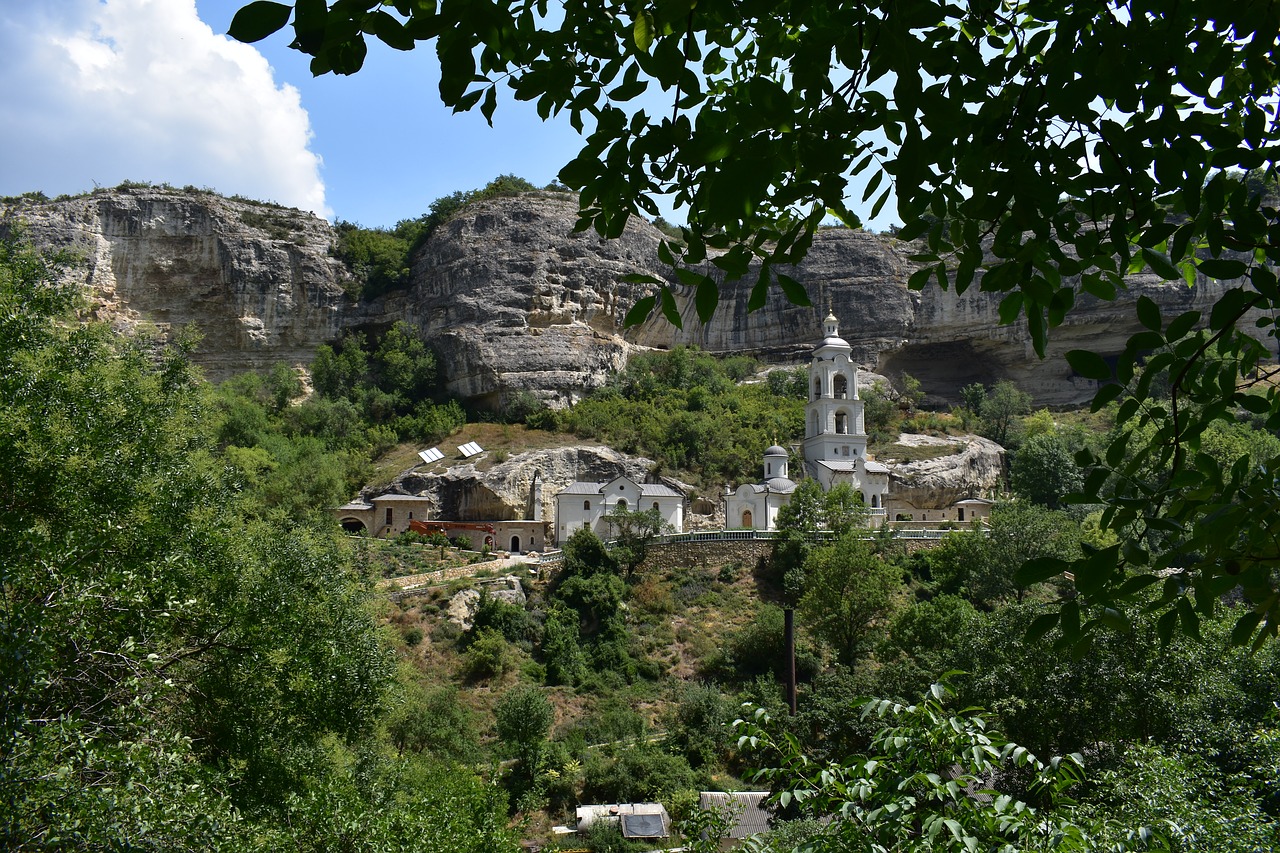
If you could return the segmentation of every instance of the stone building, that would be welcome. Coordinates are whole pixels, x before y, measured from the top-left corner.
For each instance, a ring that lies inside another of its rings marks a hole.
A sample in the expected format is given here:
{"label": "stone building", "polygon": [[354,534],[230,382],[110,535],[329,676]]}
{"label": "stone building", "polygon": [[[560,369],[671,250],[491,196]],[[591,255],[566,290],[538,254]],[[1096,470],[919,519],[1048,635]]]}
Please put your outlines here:
{"label": "stone building", "polygon": [[365,533],[382,538],[392,538],[408,530],[410,522],[416,520],[425,521],[430,518],[433,505],[431,498],[423,496],[396,494],[383,494],[368,501],[356,500],[337,508],[333,513],[345,531],[352,533]]}
{"label": "stone building", "polygon": [[556,495],[556,540],[563,544],[577,529],[590,528],[603,539],[611,538],[607,516],[620,509],[633,511],[657,510],[672,532],[683,532],[685,496],[677,490],[663,484],[639,483],[621,475],[606,483],[580,481],[572,483]]}

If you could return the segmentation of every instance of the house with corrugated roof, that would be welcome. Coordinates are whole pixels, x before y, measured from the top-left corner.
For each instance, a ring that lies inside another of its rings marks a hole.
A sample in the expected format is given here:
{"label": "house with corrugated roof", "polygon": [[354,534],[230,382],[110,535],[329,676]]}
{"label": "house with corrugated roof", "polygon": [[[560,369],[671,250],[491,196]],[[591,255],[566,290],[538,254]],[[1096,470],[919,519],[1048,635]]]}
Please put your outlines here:
{"label": "house with corrugated roof", "polygon": [[719,812],[732,822],[726,834],[721,840],[721,850],[733,850],[745,840],[768,830],[771,814],[764,804],[770,792],[700,792],[699,805],[701,809]]}
{"label": "house with corrugated roof", "polygon": [[578,529],[589,528],[602,539],[611,539],[609,516],[621,509],[633,512],[655,509],[673,532],[683,532],[685,495],[664,483],[638,483],[623,475],[604,483],[580,481],[572,483],[555,496],[556,512],[555,536],[558,542],[563,543]]}

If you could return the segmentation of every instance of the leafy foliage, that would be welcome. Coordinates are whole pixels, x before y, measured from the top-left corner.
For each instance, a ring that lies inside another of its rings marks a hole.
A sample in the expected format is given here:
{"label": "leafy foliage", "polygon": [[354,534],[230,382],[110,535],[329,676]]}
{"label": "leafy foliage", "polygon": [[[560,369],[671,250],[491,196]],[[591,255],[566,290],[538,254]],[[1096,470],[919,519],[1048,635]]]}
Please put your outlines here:
{"label": "leafy foliage", "polygon": [[779,398],[771,391],[772,383],[737,384],[755,373],[756,362],[744,357],[720,359],[694,349],[678,347],[666,353],[647,353],[633,356],[615,381],[569,409],[545,413],[536,425],[602,441],[623,452],[644,454],[656,460],[662,468],[684,470],[711,482],[758,476],[761,449],[775,443],[782,436],[799,434],[803,429],[804,388],[792,396]]}
{"label": "leafy foliage", "polygon": [[[906,851],[970,850],[979,849],[1022,850],[1096,849],[1086,826],[1082,827],[1064,807],[1065,792],[1083,779],[1083,760],[1078,753],[1042,762],[1028,750],[1002,738],[975,709],[951,714],[942,704],[950,692],[945,684],[935,684],[920,703],[911,705],[876,699],[863,704],[862,716],[888,721],[873,739],[871,753],[837,762],[811,762],[794,738],[772,733],[769,715],[758,708],[753,718],[737,722],[740,746],[754,749],[767,764],[756,778],[768,781],[780,807],[796,806],[809,816],[839,815],[823,828],[817,849],[860,849]],[[1003,768],[1030,776],[1032,789],[1048,803],[1038,808],[991,788],[991,779]]]}

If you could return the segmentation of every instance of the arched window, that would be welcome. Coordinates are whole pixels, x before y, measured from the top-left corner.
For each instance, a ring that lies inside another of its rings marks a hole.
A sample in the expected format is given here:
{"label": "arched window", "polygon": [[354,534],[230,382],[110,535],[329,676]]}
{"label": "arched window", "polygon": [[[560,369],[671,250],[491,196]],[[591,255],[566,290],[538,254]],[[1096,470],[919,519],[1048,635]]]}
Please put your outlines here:
{"label": "arched window", "polygon": [[837,374],[834,380],[834,397],[838,399],[843,399],[847,397],[847,378],[842,374]]}
{"label": "arched window", "polygon": [[819,377],[815,377],[814,381],[813,394],[816,399],[822,396],[822,391],[821,380]]}
{"label": "arched window", "polygon": [[652,509],[655,511],[660,511],[659,503],[656,500],[652,505]]}
{"label": "arched window", "polygon": [[751,510],[747,509],[742,512],[742,527],[748,529],[753,529],[753,516]]}
{"label": "arched window", "polygon": [[625,498],[619,498],[614,509],[619,510],[624,510],[624,511],[628,509],[628,503]]}
{"label": "arched window", "polygon": [[880,498],[879,494],[872,494],[871,507],[874,508],[880,508]]}
{"label": "arched window", "polygon": [[591,509],[590,502],[589,500],[584,500],[584,504],[583,507],[584,511],[588,511]]}
{"label": "arched window", "polygon": [[835,432],[838,434],[848,434],[848,417],[846,413],[842,412],[838,412],[835,416]]}

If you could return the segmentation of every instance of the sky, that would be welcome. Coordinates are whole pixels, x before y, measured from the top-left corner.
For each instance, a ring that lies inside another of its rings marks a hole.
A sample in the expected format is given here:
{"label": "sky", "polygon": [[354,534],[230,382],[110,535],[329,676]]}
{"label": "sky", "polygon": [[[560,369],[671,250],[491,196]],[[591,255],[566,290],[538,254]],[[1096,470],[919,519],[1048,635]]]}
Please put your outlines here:
{"label": "sky", "polygon": [[[276,202],[371,227],[391,225],[427,212],[432,201],[453,192],[481,187],[500,174],[516,174],[539,186],[548,184],[580,148],[581,139],[565,119],[541,122],[532,104],[501,100],[491,129],[478,112],[455,115],[439,103],[433,49],[397,52],[372,39],[364,68],[356,75],[311,77],[306,56],[288,49],[288,30],[253,45],[238,44],[224,35],[236,10],[248,0],[0,0],[0,197],[38,190],[51,196],[84,192],[129,180],[194,186]],[[682,217],[668,209],[663,213],[677,222]]]}

